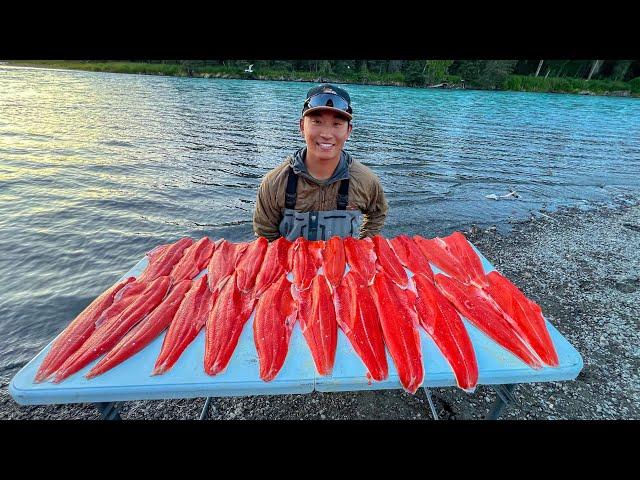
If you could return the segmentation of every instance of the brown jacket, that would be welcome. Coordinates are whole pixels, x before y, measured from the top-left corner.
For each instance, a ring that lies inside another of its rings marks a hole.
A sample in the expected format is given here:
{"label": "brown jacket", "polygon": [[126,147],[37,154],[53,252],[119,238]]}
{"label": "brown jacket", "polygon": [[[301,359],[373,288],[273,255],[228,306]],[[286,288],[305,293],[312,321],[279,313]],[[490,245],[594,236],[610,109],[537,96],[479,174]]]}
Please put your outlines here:
{"label": "brown jacket", "polygon": [[[360,238],[369,237],[380,233],[388,212],[388,206],[380,180],[370,169],[353,158],[349,165],[349,201],[347,209],[358,209],[364,214]],[[271,241],[280,237],[279,226],[284,214],[285,204],[285,194],[289,168],[294,159],[290,156],[277,167],[266,174],[258,190],[253,219],[254,233],[258,236],[262,236]],[[335,210],[337,206],[337,197],[340,180],[327,184],[298,175],[297,196],[295,210],[301,212]]]}

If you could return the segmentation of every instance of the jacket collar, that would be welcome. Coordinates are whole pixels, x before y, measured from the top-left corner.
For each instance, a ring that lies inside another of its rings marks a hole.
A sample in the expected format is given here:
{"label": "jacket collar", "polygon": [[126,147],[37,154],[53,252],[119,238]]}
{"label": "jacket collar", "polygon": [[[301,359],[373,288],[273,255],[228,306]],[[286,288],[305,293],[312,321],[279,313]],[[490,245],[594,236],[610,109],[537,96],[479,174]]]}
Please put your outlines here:
{"label": "jacket collar", "polygon": [[307,148],[303,147],[296,151],[289,159],[289,164],[293,169],[294,173],[320,185],[328,185],[344,179],[349,179],[349,167],[353,161],[352,156],[343,150],[341,152],[340,160],[336,168],[331,177],[325,180],[318,180],[309,174],[305,161]]}

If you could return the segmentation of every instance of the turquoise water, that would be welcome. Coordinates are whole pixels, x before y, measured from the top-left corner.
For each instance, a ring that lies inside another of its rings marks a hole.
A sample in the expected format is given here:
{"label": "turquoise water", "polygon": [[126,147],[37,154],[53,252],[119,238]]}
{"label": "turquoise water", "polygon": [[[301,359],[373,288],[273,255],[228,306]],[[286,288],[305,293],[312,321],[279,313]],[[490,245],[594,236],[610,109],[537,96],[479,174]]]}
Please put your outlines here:
{"label": "turquoise water", "polygon": [[[185,236],[246,240],[252,237],[251,219],[256,190],[262,176],[303,144],[297,121],[309,83],[177,78],[23,68],[0,66],[0,270],[4,282],[0,295],[0,379],[5,380],[30,359],[101,292],[111,285],[153,246]],[[509,220],[527,218],[534,212],[570,205],[584,208],[640,196],[640,102],[636,99],[549,94],[426,89],[348,85],[355,113],[354,129],[345,149],[380,175],[391,208],[384,234],[389,237],[402,233],[442,236],[474,224],[507,230]],[[485,195],[504,195],[511,189],[518,191],[519,199],[494,201]]]}

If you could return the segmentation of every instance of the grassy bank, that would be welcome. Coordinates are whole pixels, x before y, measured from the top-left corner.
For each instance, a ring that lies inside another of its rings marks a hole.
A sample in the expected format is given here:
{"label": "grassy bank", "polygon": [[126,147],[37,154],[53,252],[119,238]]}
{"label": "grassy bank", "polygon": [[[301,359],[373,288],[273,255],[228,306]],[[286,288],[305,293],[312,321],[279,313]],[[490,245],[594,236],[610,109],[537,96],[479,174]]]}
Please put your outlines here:
{"label": "grassy bank", "polygon": [[[180,64],[168,63],[72,61],[33,60],[31,61],[9,61],[10,65],[82,70],[100,72],[212,78],[224,78],[291,81],[326,82],[398,86],[415,86],[406,81],[405,75],[401,72],[389,73],[364,72],[360,71],[339,74],[286,70],[262,70],[258,72],[246,73],[243,68],[228,66],[191,66],[188,62]],[[550,78],[516,75],[509,75],[501,86],[501,90],[562,93],[640,97],[640,77],[628,82],[600,80],[588,80],[568,77]],[[461,77],[450,75],[445,80],[450,88],[462,88]]]}
{"label": "grassy bank", "polygon": [[583,94],[587,93],[601,95],[640,96],[640,79],[635,79],[629,82],[598,80],[589,80],[573,78],[550,78],[510,75],[503,85],[504,90],[541,92],[554,92]]}

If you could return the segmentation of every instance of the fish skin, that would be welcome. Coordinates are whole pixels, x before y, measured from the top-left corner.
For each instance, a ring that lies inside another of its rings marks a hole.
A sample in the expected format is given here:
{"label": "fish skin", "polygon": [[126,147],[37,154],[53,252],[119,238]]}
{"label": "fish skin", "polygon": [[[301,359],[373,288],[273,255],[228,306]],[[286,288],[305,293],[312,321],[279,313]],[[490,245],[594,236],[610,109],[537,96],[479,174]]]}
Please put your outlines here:
{"label": "fish skin", "polygon": [[149,262],[142,274],[137,278],[138,282],[145,283],[153,281],[162,276],[168,276],[171,272],[173,268],[180,260],[185,250],[195,242],[190,237],[184,237],[172,244],[169,244],[165,247],[161,246],[154,249],[148,254]]}
{"label": "fish skin", "polygon": [[192,282],[188,279],[177,282],[163,301],[154,310],[135,326],[93,367],[84,377],[90,379],[102,374],[123,362],[143,349],[168,327],[172,320]]}
{"label": "fish skin", "polygon": [[542,369],[542,362],[534,351],[513,327],[513,320],[506,319],[507,315],[485,291],[473,285],[466,284],[438,272],[435,276],[435,284],[441,292],[455,307],[461,314],[490,338],[534,369]]}
{"label": "fish skin", "polygon": [[376,308],[365,280],[354,270],[350,270],[345,276],[342,282],[333,292],[333,298],[336,315],[336,320],[338,325],[350,342],[356,353],[363,362],[367,369],[371,378],[377,381],[381,381],[388,377],[388,366],[386,356],[382,329]]}
{"label": "fish skin", "polygon": [[294,242],[290,250],[292,270],[293,274],[293,283],[299,291],[305,290],[309,288],[313,279],[316,275],[318,268],[316,265],[313,255],[309,250],[309,241],[299,236]]}
{"label": "fish skin", "polygon": [[346,259],[342,237],[334,236],[327,241],[326,242],[322,254],[322,266],[324,274],[326,278],[334,289],[338,287],[341,283],[346,269]]}
{"label": "fish skin", "polygon": [[176,284],[183,280],[191,280],[199,274],[208,264],[215,249],[215,244],[206,236],[186,248],[181,259],[173,268],[170,274],[172,280],[172,284]]}
{"label": "fish skin", "polygon": [[384,340],[398,372],[402,386],[409,393],[414,394],[425,379],[417,314],[413,307],[413,302],[409,289],[403,290],[398,286],[383,272],[377,272],[373,285],[369,287],[380,319]]}
{"label": "fish skin", "polygon": [[356,270],[369,286],[373,283],[376,272],[376,255],[373,242],[370,238],[366,238],[359,240],[352,237],[346,237],[343,242],[346,256],[346,260],[352,270]]}
{"label": "fish skin", "polygon": [[409,279],[407,274],[400,261],[386,239],[380,235],[376,235],[372,238],[377,259],[378,270],[382,269],[384,271],[388,274],[392,281],[405,290],[409,285]]}
{"label": "fish skin", "polygon": [[303,335],[310,349],[318,374],[323,376],[331,374],[334,364],[337,345],[337,325],[334,308],[329,285],[324,275],[319,274],[313,278],[310,286],[307,290],[299,291],[295,287],[292,293],[297,303],[298,317]]}
{"label": "fish skin", "polygon": [[210,313],[217,295],[210,291],[208,287],[207,274],[192,282],[189,289],[176,312],[165,336],[153,370],[152,375],[162,374],[171,369],[187,347],[196,337],[205,324]]}
{"label": "fish skin", "polygon": [[496,302],[520,327],[524,338],[532,347],[546,365],[556,368],[559,364],[559,359],[546,325],[540,306],[524,295],[522,291],[505,277],[495,270],[487,275],[488,286],[484,289]]}
{"label": "fish skin", "polygon": [[449,301],[436,287],[431,279],[423,274],[416,274],[411,278],[417,293],[415,307],[420,325],[434,341],[453,370],[458,387],[470,393],[474,390],[478,380],[478,368],[476,356],[471,340],[462,320],[454,307]]}
{"label": "fish skin", "polygon": [[119,315],[110,318],[98,327],[81,347],[72,356],[68,358],[56,372],[53,382],[58,383],[78,371],[113,347],[126,333],[162,302],[170,286],[171,281],[169,275],[159,277],[154,281],[147,283],[147,288],[123,311]]}
{"label": "fish skin", "polygon": [[204,367],[206,373],[213,376],[225,370],[236,347],[243,328],[252,313],[256,298],[251,294],[242,293],[237,286],[236,278],[237,274],[233,273],[222,289],[216,302],[207,319],[206,325]]}
{"label": "fish skin", "polygon": [[237,284],[239,289],[244,293],[248,293],[252,291],[256,282],[256,277],[259,272],[265,256],[268,246],[268,242],[266,238],[262,237],[258,237],[257,239],[249,243],[247,247],[243,252],[236,265],[235,270],[237,274]]}
{"label": "fish skin", "polygon": [[254,340],[258,356],[260,378],[267,382],[274,379],[281,369],[286,359],[290,339],[297,316],[297,308],[291,292],[292,285],[285,276],[281,275],[279,280],[270,286],[264,293],[257,302],[256,311],[253,324]]}
{"label": "fish skin", "polygon": [[429,264],[428,260],[424,255],[414,240],[406,235],[400,235],[394,238],[388,240],[397,257],[404,266],[414,274],[419,273],[425,274],[428,278],[433,278],[433,273]]}
{"label": "fish skin", "polygon": [[208,285],[211,291],[220,290],[223,288],[227,280],[234,272],[236,263],[242,255],[248,246],[248,243],[240,243],[236,244],[223,239],[219,243],[212,255],[207,267],[208,281]]}
{"label": "fish skin", "polygon": [[288,254],[293,242],[289,241],[286,237],[280,237],[269,244],[261,267],[256,278],[255,291],[255,296],[260,297],[280,276],[285,275],[290,271],[288,260]]}
{"label": "fish skin", "polygon": [[135,281],[135,277],[128,277],[128,278],[112,286],[90,303],[63,331],[54,342],[39,368],[34,379],[35,384],[46,380],[63,364],[66,359],[82,346],[82,345],[90,336],[96,328],[95,324],[100,315],[112,304],[117,294],[131,282]]}

